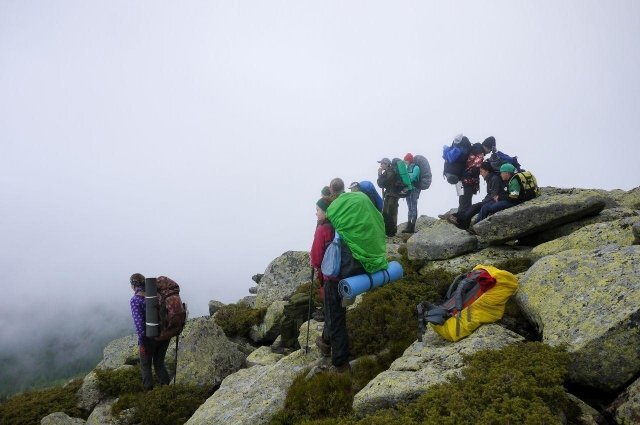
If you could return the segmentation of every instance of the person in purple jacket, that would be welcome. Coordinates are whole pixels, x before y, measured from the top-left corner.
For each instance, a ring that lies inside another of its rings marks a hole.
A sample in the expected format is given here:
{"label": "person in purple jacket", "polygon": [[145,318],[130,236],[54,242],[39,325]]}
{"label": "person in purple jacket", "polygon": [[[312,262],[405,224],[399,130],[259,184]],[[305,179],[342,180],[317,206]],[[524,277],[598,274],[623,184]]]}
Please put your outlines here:
{"label": "person in purple jacket", "polygon": [[139,273],[134,273],[130,278],[131,287],[134,293],[130,301],[131,311],[138,339],[140,361],[143,386],[145,390],[153,389],[152,364],[155,370],[156,375],[161,385],[166,385],[170,383],[170,378],[165,365],[165,357],[170,341],[158,341],[153,338],[149,338],[145,336],[146,321],[145,314],[145,277]]}

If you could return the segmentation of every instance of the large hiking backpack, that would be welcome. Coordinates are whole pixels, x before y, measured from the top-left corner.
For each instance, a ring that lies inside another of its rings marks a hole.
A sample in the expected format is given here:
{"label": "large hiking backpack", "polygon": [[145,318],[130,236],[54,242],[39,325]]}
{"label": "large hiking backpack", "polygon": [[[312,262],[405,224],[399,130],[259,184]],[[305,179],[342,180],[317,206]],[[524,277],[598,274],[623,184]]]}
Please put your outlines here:
{"label": "large hiking backpack", "polygon": [[184,328],[187,317],[187,309],[186,304],[182,302],[179,294],[180,290],[179,285],[171,279],[165,276],[161,276],[157,278],[157,286],[159,317],[159,336],[155,338],[160,341],[168,340],[174,336],[179,335]]}
{"label": "large hiking backpack", "polygon": [[465,275],[458,276],[450,287],[443,303],[437,306],[425,303],[421,303],[416,307],[420,331],[418,335],[420,341],[424,332],[426,322],[437,334],[450,341],[457,341],[469,335],[482,324],[494,322],[502,318],[506,303],[516,290],[518,285],[516,277],[508,271],[498,269],[492,266],[476,265],[472,272]]}
{"label": "large hiking backpack", "polygon": [[456,184],[461,178],[463,174],[468,156],[471,148],[471,144],[468,138],[460,134],[455,138],[450,146],[443,146],[443,153],[442,158],[445,160],[443,174],[449,184]]}
{"label": "large hiking backpack", "polygon": [[531,172],[527,171],[523,171],[515,174],[512,178],[517,178],[521,186],[521,189],[519,194],[518,201],[526,201],[540,196],[540,190],[537,183],[536,179]]}
{"label": "large hiking backpack", "polygon": [[402,187],[400,194],[401,197],[405,197],[408,190],[412,187],[406,164],[403,160],[395,157],[392,161],[392,165],[397,173],[398,179]]}
{"label": "large hiking backpack", "polygon": [[524,171],[518,161],[517,156],[512,157],[500,151],[496,151],[498,152],[494,152],[488,160],[490,164],[494,171],[499,172],[500,167],[504,164],[507,163],[511,164],[515,167],[518,172]]}
{"label": "large hiking backpack", "polygon": [[414,162],[420,169],[420,181],[416,182],[416,186],[421,190],[425,190],[429,188],[431,184],[432,180],[432,175],[430,165],[428,161],[425,156],[419,155],[414,155]]}

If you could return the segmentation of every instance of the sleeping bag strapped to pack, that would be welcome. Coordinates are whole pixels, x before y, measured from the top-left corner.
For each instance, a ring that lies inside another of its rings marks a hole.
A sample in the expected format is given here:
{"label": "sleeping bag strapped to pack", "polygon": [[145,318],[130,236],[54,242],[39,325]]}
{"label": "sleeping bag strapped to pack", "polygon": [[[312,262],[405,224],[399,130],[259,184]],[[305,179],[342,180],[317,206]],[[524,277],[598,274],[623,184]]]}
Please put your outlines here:
{"label": "sleeping bag strapped to pack", "polygon": [[392,161],[392,165],[396,171],[398,176],[404,187],[407,191],[412,190],[413,186],[410,180],[410,177],[408,172],[406,163],[401,159],[395,157]]}
{"label": "sleeping bag strapped to pack", "polygon": [[512,179],[517,179],[521,185],[521,189],[518,197],[518,201],[525,201],[533,199],[541,195],[535,176],[531,172],[527,171],[523,171],[517,173],[513,175]]}
{"label": "sleeping bag strapped to pack", "polygon": [[442,157],[445,161],[443,175],[449,184],[456,184],[461,178],[463,174],[468,156],[471,148],[471,144],[468,138],[460,134],[455,138],[450,146],[443,146],[443,153]]}
{"label": "sleeping bag strapped to pack", "polygon": [[498,152],[493,152],[491,156],[488,161],[495,172],[499,172],[501,166],[506,163],[512,164],[518,172],[520,171],[524,171],[518,161],[517,156],[512,157],[500,151],[496,151]]}
{"label": "sleeping bag strapped to pack", "polygon": [[424,323],[428,322],[437,333],[447,340],[455,342],[468,336],[483,323],[492,323],[502,318],[506,303],[516,290],[518,286],[517,278],[510,272],[498,269],[492,266],[478,265],[470,273],[457,277],[450,287],[444,302],[437,306],[421,303],[417,307],[420,328],[419,341],[424,330]]}
{"label": "sleeping bag strapped to pack", "polygon": [[432,175],[430,165],[428,161],[425,156],[419,155],[415,155],[413,162],[419,167],[420,171],[420,178],[416,185],[420,190],[425,190],[429,188],[431,184],[432,180]]}

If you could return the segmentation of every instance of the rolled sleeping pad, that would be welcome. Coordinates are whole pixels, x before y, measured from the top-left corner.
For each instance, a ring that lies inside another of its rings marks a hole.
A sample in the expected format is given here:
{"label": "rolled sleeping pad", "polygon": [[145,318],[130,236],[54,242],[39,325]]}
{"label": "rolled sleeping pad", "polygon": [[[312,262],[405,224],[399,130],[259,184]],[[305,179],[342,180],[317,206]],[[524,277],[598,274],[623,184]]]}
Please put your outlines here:
{"label": "rolled sleeping pad", "polygon": [[148,337],[155,337],[159,335],[159,315],[157,289],[157,278],[145,278],[145,314],[146,324],[145,335]]}
{"label": "rolled sleeping pad", "polygon": [[376,272],[370,275],[368,274],[364,274],[347,278],[340,280],[338,284],[340,293],[343,298],[353,298],[372,289],[400,279],[403,277],[403,269],[400,263],[396,261],[390,261],[387,269]]}

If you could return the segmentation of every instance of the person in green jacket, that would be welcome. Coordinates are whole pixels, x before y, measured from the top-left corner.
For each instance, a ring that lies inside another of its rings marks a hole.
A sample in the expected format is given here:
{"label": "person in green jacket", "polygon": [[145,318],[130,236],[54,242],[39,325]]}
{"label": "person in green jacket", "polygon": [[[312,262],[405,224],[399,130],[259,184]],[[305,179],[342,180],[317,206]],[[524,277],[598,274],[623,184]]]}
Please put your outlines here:
{"label": "person in green jacket", "polygon": [[414,160],[412,153],[407,153],[404,158],[405,165],[406,163],[410,182],[409,189],[406,199],[408,210],[408,222],[404,230],[401,231],[404,233],[414,233],[418,214],[417,209],[417,205],[421,190],[416,184],[420,179],[420,167],[412,161]]}

